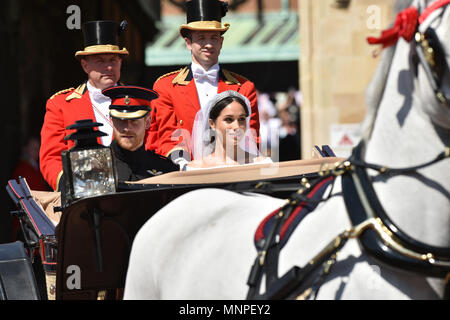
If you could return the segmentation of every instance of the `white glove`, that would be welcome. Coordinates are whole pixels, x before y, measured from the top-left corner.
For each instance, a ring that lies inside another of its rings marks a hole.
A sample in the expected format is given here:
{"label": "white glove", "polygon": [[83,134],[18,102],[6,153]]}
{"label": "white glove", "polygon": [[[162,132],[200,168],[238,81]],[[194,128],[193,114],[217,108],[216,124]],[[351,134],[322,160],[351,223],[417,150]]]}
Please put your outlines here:
{"label": "white glove", "polygon": [[189,161],[182,157],[180,157],[174,160],[172,160],[174,163],[179,165],[180,167],[180,171],[184,171],[186,170],[186,166]]}

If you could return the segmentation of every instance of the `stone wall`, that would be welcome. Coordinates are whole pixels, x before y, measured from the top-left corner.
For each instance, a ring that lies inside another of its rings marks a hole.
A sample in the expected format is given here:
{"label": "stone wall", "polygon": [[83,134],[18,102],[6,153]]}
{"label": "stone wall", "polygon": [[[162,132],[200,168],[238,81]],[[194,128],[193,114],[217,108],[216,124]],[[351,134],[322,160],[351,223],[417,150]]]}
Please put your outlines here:
{"label": "stone wall", "polygon": [[[382,30],[388,28],[394,17],[394,0],[351,0],[347,8],[338,8],[336,4],[344,1],[330,0],[311,1],[307,0],[299,0],[300,36],[300,85],[303,96],[303,103],[301,111],[302,135],[302,159],[311,158],[313,145],[329,144],[339,155],[346,156],[351,147],[350,142],[347,146],[342,140],[347,131],[347,137],[355,144],[355,130],[364,117],[366,109],[364,93],[379,61],[379,57],[374,57],[372,53],[380,48],[367,45],[366,36],[378,36]],[[337,145],[336,140],[340,140],[343,144]]]}

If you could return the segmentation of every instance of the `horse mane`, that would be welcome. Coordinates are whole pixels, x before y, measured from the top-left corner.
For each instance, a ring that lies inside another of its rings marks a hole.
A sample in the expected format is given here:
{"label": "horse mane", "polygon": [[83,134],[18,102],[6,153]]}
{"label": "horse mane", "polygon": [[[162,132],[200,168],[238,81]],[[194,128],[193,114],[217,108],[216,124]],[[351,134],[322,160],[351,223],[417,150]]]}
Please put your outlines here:
{"label": "horse mane", "polygon": [[[363,140],[367,141],[370,137],[372,131],[379,105],[383,96],[385,87],[396,48],[396,44],[383,50],[382,56],[372,79],[366,89],[365,94],[365,99],[367,107],[366,115],[362,123],[361,131]],[[394,6],[395,17],[400,12],[413,5],[426,7],[430,1],[424,0],[397,0]],[[389,28],[393,26],[393,21],[389,27]]]}

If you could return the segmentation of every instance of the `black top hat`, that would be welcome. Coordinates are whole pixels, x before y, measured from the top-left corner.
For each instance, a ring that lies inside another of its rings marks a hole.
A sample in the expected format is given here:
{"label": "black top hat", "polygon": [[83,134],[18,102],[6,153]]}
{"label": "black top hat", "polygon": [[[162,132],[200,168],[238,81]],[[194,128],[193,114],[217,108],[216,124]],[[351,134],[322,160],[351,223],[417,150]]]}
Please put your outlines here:
{"label": "black top hat", "polygon": [[126,21],[122,21],[120,24],[114,21],[90,21],[82,24],[82,28],[85,50],[76,52],[75,57],[97,54],[103,54],[112,53],[124,55],[128,55],[128,52],[126,48],[120,50],[119,45],[119,37],[128,25]]}
{"label": "black top hat", "polygon": [[228,10],[228,3],[220,0],[191,0],[186,2],[186,13],[187,23],[180,26],[180,33],[184,38],[186,35],[184,30],[219,31],[222,33],[226,32],[231,24],[225,23],[223,27],[221,23],[221,18],[225,16]]}
{"label": "black top hat", "polygon": [[132,120],[141,118],[147,115],[150,110],[150,101],[159,97],[158,93],[152,90],[146,88],[135,86],[115,86],[103,90],[102,93],[112,99],[109,109],[111,117],[123,120]]}

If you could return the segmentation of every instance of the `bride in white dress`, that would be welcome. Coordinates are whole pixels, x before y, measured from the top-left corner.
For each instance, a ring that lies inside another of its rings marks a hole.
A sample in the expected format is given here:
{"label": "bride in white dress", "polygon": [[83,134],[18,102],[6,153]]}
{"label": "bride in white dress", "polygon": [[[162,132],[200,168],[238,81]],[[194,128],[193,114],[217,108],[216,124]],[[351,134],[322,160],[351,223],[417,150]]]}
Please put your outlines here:
{"label": "bride in white dress", "polygon": [[246,97],[235,91],[229,90],[216,95],[208,104],[206,108],[198,111],[194,123],[191,143],[193,160],[187,164],[186,170],[193,170],[201,168],[207,168],[237,165],[261,163],[271,163],[272,161],[269,157],[265,157],[261,155],[258,149],[256,141],[256,134],[249,124],[250,118],[250,102]]}

